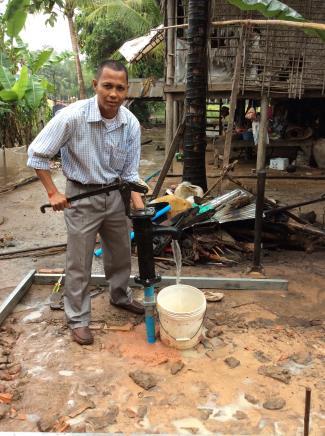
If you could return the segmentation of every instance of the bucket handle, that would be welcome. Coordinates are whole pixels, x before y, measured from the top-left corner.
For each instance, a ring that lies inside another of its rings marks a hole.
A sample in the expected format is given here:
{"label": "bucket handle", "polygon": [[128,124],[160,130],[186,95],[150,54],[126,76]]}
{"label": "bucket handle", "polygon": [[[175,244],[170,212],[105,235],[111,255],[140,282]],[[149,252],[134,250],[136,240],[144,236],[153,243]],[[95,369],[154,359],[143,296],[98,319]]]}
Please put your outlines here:
{"label": "bucket handle", "polygon": [[162,323],[158,312],[158,316],[159,324],[164,332],[169,336],[176,341],[181,342],[189,341],[193,339],[198,333],[202,327],[204,322],[205,317],[207,309],[206,309],[203,316],[202,321],[198,329],[195,333],[191,338],[176,338],[172,336],[167,332]]}

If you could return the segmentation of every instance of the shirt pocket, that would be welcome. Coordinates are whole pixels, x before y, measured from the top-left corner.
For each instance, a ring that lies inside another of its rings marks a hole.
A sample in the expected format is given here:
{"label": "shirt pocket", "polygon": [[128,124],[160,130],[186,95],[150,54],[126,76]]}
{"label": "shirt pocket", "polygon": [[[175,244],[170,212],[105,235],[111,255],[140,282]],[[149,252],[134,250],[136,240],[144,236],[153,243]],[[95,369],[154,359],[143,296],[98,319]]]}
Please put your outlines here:
{"label": "shirt pocket", "polygon": [[118,171],[122,171],[123,168],[126,160],[127,154],[127,150],[120,148],[115,148],[113,147],[111,151],[110,163],[110,167],[114,170],[120,172]]}

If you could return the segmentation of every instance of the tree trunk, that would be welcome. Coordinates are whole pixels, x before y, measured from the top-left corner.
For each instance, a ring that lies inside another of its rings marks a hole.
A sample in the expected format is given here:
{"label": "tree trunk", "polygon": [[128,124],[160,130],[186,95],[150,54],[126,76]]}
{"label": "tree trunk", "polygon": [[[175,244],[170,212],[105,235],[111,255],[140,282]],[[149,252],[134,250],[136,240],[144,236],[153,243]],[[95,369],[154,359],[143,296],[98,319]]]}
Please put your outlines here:
{"label": "tree trunk", "polygon": [[209,0],[189,0],[188,9],[189,10],[188,17],[189,21],[188,28],[188,40],[189,46],[187,68],[187,81],[185,98],[186,104],[186,120],[184,140],[184,159],[183,180],[202,187],[205,192],[207,187],[205,160],[206,142],[206,109],[207,87],[207,50],[210,2]]}
{"label": "tree trunk", "polygon": [[73,19],[73,15],[69,14],[66,14],[68,20],[69,26],[70,36],[75,59],[77,76],[78,83],[79,89],[79,98],[81,99],[85,99],[86,97],[86,91],[83,76],[80,59],[79,54],[79,49],[76,31],[75,28],[74,20]]}

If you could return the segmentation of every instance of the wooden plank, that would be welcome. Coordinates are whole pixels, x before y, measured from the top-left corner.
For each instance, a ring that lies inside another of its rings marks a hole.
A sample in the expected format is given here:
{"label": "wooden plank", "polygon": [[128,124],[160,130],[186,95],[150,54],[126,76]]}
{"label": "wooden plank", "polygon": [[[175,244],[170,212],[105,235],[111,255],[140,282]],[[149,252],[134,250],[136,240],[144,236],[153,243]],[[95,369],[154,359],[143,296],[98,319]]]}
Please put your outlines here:
{"label": "wooden plank", "polygon": [[[231,92],[232,86],[232,82],[228,82],[230,83],[217,83],[209,84],[208,89],[209,92],[224,92],[226,91],[227,93]],[[185,93],[186,86],[185,84],[181,84],[171,85],[166,84],[164,87],[164,92],[167,93]]]}
{"label": "wooden plank", "polygon": [[28,291],[33,282],[36,270],[31,270],[22,280],[17,286],[10,294],[0,306],[0,326],[6,318],[12,311],[18,303]]}
{"label": "wooden plank", "polygon": [[179,142],[184,132],[185,126],[185,118],[184,116],[181,122],[178,127],[171,144],[162,169],[155,187],[154,188],[152,196],[152,200],[158,197],[161,187],[166,176],[168,172],[174,157]]}
{"label": "wooden plank", "polygon": [[[269,279],[237,278],[215,277],[207,277],[189,276],[187,277],[181,277],[181,283],[191,285],[199,288],[206,289],[240,290],[259,291],[273,290],[286,291],[288,288],[288,281],[284,279]],[[59,278],[61,274],[53,274],[49,275],[43,274],[35,274],[34,283],[39,285],[44,284],[55,284]],[[92,285],[107,286],[108,284],[104,275],[92,275],[89,284]],[[160,287],[171,285],[176,283],[176,276],[163,276],[161,282],[157,285]],[[130,276],[129,285],[133,287],[138,287],[141,285],[134,283],[134,275]]]}

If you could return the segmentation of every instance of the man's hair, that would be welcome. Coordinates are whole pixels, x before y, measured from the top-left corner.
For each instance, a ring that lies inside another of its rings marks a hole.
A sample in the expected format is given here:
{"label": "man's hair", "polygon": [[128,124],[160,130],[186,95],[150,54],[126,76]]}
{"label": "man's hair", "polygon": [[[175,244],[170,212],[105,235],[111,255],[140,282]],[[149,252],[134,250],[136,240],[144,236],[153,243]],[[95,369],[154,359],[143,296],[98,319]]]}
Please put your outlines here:
{"label": "man's hair", "polygon": [[109,68],[115,71],[124,71],[124,74],[125,72],[127,83],[128,81],[128,72],[125,66],[121,63],[117,61],[109,59],[102,62],[99,66],[96,73],[96,79],[97,81],[100,77],[102,73],[104,68]]}

